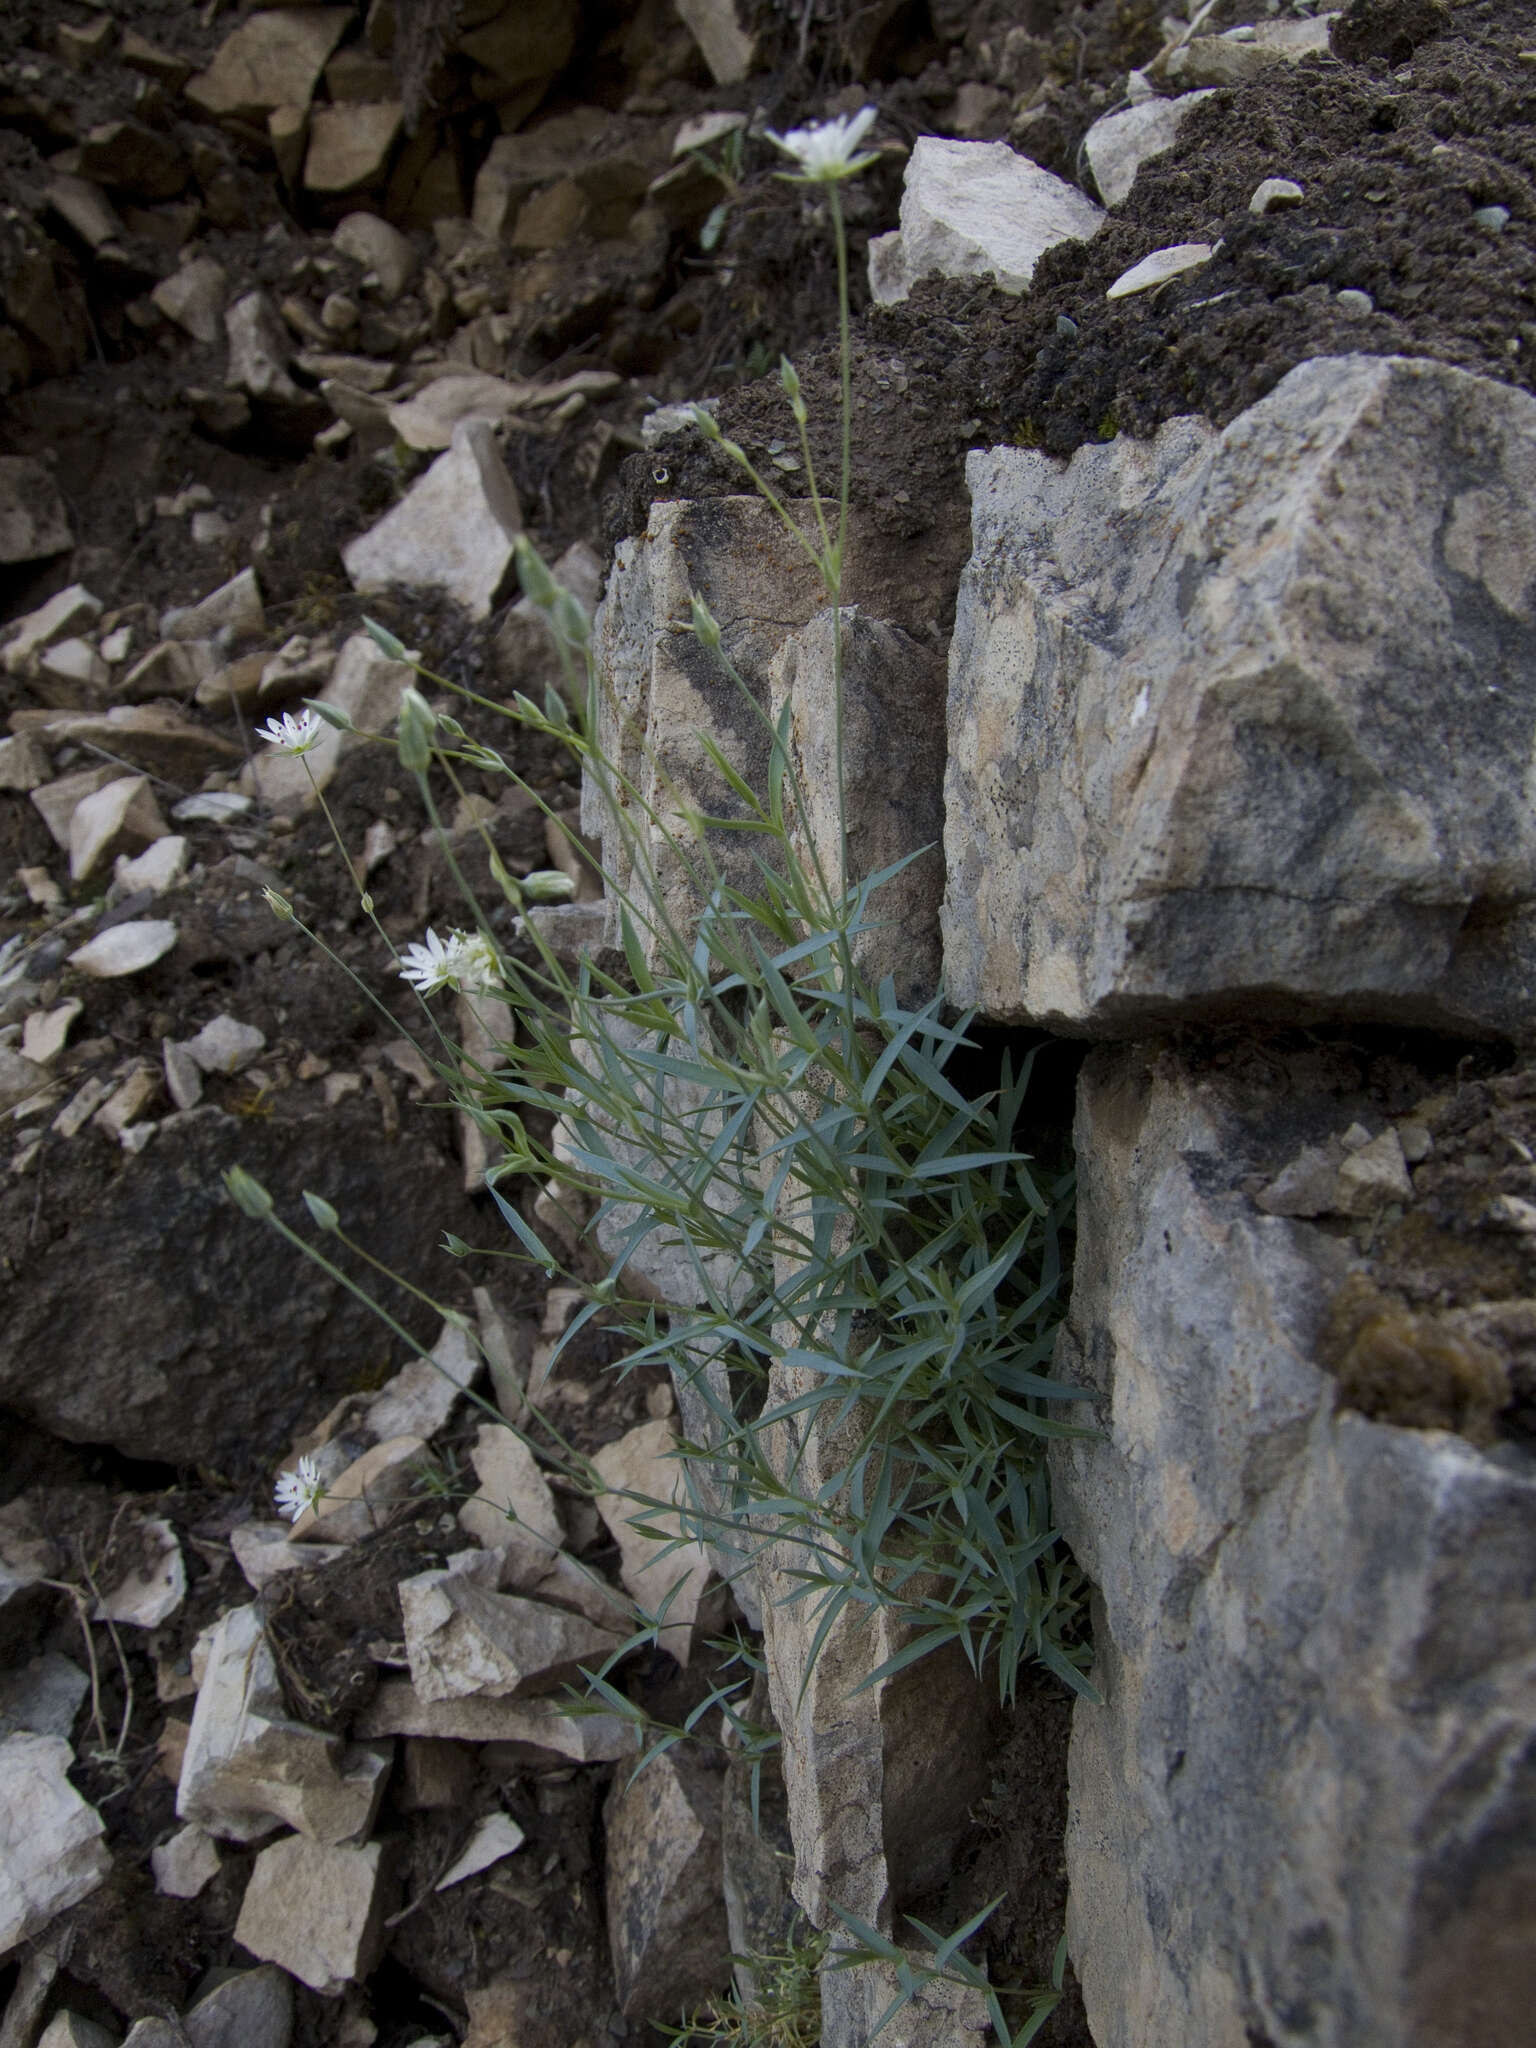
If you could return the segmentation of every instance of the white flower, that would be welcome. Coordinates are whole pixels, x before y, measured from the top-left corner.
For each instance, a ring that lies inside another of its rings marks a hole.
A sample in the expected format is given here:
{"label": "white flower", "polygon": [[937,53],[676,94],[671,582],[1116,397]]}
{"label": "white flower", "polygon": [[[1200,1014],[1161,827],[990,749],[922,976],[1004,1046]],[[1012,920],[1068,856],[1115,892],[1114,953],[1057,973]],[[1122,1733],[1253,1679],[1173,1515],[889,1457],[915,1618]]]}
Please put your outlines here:
{"label": "white flower", "polygon": [[447,987],[468,994],[486,991],[496,985],[501,970],[493,945],[482,934],[453,931],[445,941],[429,928],[424,943],[415,943],[407,947],[398,972],[424,996]]}
{"label": "white flower", "polygon": [[287,714],[270,719],[266,725],[258,728],[258,736],[280,751],[292,755],[302,755],[315,746],[325,731],[324,721],[310,708],[298,716]]}
{"label": "white flower", "polygon": [[855,175],[877,160],[877,152],[854,155],[860,141],[877,119],[878,109],[871,105],[852,116],[840,116],[826,122],[796,129],[782,135],[768,128],[768,139],[797,162],[800,176],[807,181],[831,183]]}
{"label": "white flower", "polygon": [[326,1487],[320,1476],[314,1455],[306,1454],[300,1457],[296,1471],[285,1470],[280,1473],[274,1491],[274,1499],[279,1512],[295,1522],[308,1510],[316,1509],[325,1495]]}

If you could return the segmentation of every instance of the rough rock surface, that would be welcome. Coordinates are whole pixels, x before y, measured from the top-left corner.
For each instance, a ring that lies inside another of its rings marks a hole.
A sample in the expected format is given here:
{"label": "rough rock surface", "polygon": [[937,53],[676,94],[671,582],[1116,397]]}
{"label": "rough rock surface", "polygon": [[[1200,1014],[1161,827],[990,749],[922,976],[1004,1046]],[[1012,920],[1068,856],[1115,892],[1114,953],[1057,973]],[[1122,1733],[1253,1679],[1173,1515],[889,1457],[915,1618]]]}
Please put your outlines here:
{"label": "rough rock surface", "polygon": [[87,1896],[104,1880],[110,1868],[102,1820],[71,1786],[65,1774],[73,1759],[69,1742],[62,1737],[19,1732],[0,1738],[0,1953],[6,1953],[44,1928],[55,1915]]}
{"label": "rough rock surface", "polygon": [[383,520],[343,548],[343,560],[354,587],[365,594],[399,584],[443,593],[461,605],[470,618],[484,618],[510,586],[514,540],[523,523],[517,497],[486,420],[470,417],[453,428],[452,444]]}
{"label": "rough rock surface", "polygon": [[731,1961],[720,1873],[721,1784],[719,1776],[668,1752],[628,1779],[618,1778],[606,1809],[608,1928],[620,2006],[626,2017],[663,2019],[699,2002],[731,1981]]}
{"label": "rough rock surface", "polygon": [[1001,142],[969,142],[922,136],[915,142],[907,168],[899,229],[872,242],[870,253],[870,287],[876,303],[889,304],[908,297],[913,283],[929,275],[990,278],[1005,292],[1025,291],[1042,254],[1062,241],[1090,239],[1104,219],[1100,209],[1080,191]]}
{"label": "rough rock surface", "polygon": [[[288,1204],[306,1187],[334,1202],[343,1217],[369,1215],[369,1248],[400,1272],[419,1271],[450,1214],[473,1230],[454,1169],[427,1146],[410,1151],[412,1202],[394,1198],[405,1161],[364,1105],[341,1102],[322,1122],[249,1121],[203,1107],[160,1127],[153,1145],[118,1169],[133,1190],[131,1200],[111,1177],[76,1213],[68,1239],[30,1252],[27,1289],[18,1295],[0,1333],[0,1396],[11,1408],[74,1441],[113,1445],[131,1456],[234,1467],[282,1448],[320,1399],[353,1389],[359,1357],[378,1342],[369,1312],[272,1236],[256,1235],[219,1189],[220,1171],[241,1162]],[[13,1180],[13,1200],[24,1232],[31,1192]]]}
{"label": "rough rock surface", "polygon": [[1108,1035],[1239,1016],[1353,1018],[1485,1034],[1526,1030],[1536,981],[1536,828],[1523,790],[1536,732],[1533,602],[1536,405],[1524,394],[1436,363],[1346,356],[1304,364],[1219,436],[1197,420],[1169,422],[1154,439],[1080,451],[1068,467],[1013,449],[970,457],[977,549],[963,581],[951,661],[946,980],[955,1002],[1069,1033]]}
{"label": "rough rock surface", "polygon": [[1250,1165],[1311,1134],[1300,1102],[1250,1060],[1228,1075],[1135,1047],[1094,1052],[1083,1071],[1077,1129],[1080,1188],[1076,1282],[1056,1375],[1093,1386],[1102,1439],[1054,1447],[1055,1501],[1063,1532],[1101,1593],[1094,1630],[1105,1705],[1077,1707],[1070,1755],[1069,1931],[1095,2040],[1105,2047],[1250,2041],[1343,2048],[1515,2047],[1529,2017],[1532,1770],[1530,1560],[1536,1535],[1536,1471],[1518,1448],[1487,1454],[1457,1435],[1374,1422],[1338,1407],[1336,1385],[1314,1362],[1325,1300],[1348,1262],[1348,1246],[1314,1226],[1260,1213],[1239,1185]]}

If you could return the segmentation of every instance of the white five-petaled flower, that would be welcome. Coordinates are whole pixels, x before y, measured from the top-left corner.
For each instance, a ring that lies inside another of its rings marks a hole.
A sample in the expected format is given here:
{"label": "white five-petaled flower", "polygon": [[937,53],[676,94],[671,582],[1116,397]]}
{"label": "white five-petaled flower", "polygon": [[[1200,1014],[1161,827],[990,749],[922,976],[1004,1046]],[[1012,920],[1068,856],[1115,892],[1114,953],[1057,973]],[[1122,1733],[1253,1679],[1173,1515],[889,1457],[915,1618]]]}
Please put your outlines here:
{"label": "white five-petaled flower", "polygon": [[306,1454],[300,1457],[296,1471],[283,1470],[279,1475],[274,1491],[275,1503],[280,1513],[296,1523],[305,1511],[317,1508],[326,1491],[314,1455]]}
{"label": "white five-petaled flower", "polygon": [[809,182],[834,183],[859,173],[877,160],[878,152],[855,153],[859,143],[877,119],[878,109],[871,105],[854,114],[795,129],[782,135],[771,129],[766,130],[769,140],[797,162],[799,177]]}
{"label": "white five-petaled flower", "polygon": [[265,725],[258,728],[258,736],[280,751],[292,755],[302,755],[315,746],[324,733],[325,723],[315,711],[307,709],[297,716],[291,713],[270,719]]}
{"label": "white five-petaled flower", "polygon": [[415,943],[406,948],[398,972],[424,996],[446,987],[468,994],[484,992],[495,986],[499,978],[499,963],[493,946],[482,934],[453,931],[445,942],[430,928],[423,943]]}

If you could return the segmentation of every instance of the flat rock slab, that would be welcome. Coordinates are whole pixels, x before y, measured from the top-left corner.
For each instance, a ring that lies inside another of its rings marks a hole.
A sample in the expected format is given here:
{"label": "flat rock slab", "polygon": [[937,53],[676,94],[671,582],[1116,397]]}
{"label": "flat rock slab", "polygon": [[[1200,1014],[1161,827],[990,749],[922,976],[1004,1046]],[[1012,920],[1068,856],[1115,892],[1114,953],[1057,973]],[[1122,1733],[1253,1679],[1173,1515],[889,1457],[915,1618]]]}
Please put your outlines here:
{"label": "flat rock slab", "polygon": [[1350,356],[1306,362],[1219,435],[1199,420],[1169,421],[1153,439],[1081,450],[1069,465],[1010,448],[971,455],[975,550],[962,582],[950,662],[944,933],[947,987],[956,1004],[1072,1035],[1121,1036],[1234,1018],[1366,1020],[1478,1034],[1527,1031],[1536,987],[1536,824],[1524,783],[1536,736],[1536,402],[1520,391],[1433,362]]}
{"label": "flat rock slab", "polygon": [[393,1895],[389,1847],[380,1841],[360,1847],[329,1847],[292,1835],[258,1853],[235,1929],[234,1939],[252,1954],[274,1963],[324,1996],[338,1997],[349,1984],[365,1978],[379,1959],[387,1935],[384,1923]]}
{"label": "flat rock slab", "polygon": [[[1446,1430],[1397,1426],[1348,1411],[1315,1357],[1328,1306],[1350,1261],[1349,1242],[1307,1223],[1264,1214],[1244,1191],[1251,1167],[1318,1132],[1318,1048],[1204,1071],[1167,1052],[1103,1047],[1084,1064],[1075,1137],[1080,1187],[1075,1285],[1054,1376],[1092,1389],[1098,1438],[1052,1446],[1053,1500],[1062,1531],[1098,1593],[1093,1629],[1102,1706],[1077,1705],[1070,1751],[1069,1932],[1094,2040],[1104,2048],[1267,2041],[1279,2048],[1440,2048],[1448,2042],[1515,2044],[1529,2030],[1531,1838],[1536,1472],[1513,1445],[1493,1454]],[[1345,1126],[1364,1104],[1341,1094],[1320,1116]]]}

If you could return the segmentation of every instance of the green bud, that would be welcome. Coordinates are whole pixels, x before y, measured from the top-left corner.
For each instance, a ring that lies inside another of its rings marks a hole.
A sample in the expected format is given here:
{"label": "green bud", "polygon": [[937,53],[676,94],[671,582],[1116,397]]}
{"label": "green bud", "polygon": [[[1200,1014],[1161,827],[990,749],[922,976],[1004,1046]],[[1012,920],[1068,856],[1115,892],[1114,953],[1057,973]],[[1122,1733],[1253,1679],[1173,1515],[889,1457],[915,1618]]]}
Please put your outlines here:
{"label": "green bud", "polygon": [[366,915],[372,915],[374,908],[374,900],[370,892],[364,890],[360,897],[360,905]]}
{"label": "green bud", "polygon": [[306,1190],[303,1194],[303,1199],[312,1218],[320,1228],[329,1232],[339,1230],[339,1215],[334,1206],[322,1196]]}
{"label": "green bud", "polygon": [[304,702],[306,709],[312,710],[323,722],[335,729],[345,732],[351,732],[357,730],[349,714],[338,707],[324,703],[323,701],[306,699]]}
{"label": "green bud", "polygon": [[243,1213],[254,1220],[268,1220],[274,1213],[274,1203],[270,1193],[243,1167],[235,1166],[226,1170],[223,1176],[225,1188],[230,1197]]}
{"label": "green bud", "polygon": [[539,554],[526,535],[518,534],[514,543],[516,565],[519,582],[524,593],[537,607],[547,610],[553,605],[559,593],[559,588]]}
{"label": "green bud", "polygon": [[702,406],[695,404],[692,409],[693,422],[696,429],[703,438],[710,441],[720,441],[721,431],[715,418]]}
{"label": "green bud", "polygon": [[469,1255],[472,1249],[465,1240],[451,1232],[445,1232],[441,1247],[451,1256],[461,1258]]}
{"label": "green bud", "polygon": [[573,648],[585,648],[590,637],[590,624],[579,601],[571,591],[560,589],[551,611],[551,624],[557,635]]}
{"label": "green bud", "polygon": [[397,727],[397,745],[402,766],[412,775],[424,775],[430,767],[432,756],[432,741],[437,721],[425,699],[413,688],[407,687],[402,695]]}
{"label": "green bud", "polygon": [[575,884],[569,875],[559,870],[541,870],[532,872],[522,878],[521,887],[524,897],[531,903],[557,903],[571,900],[575,893]]}
{"label": "green bud", "polygon": [[267,887],[263,890],[264,898],[275,916],[285,921],[293,921],[295,915],[291,903],[274,889]]}
{"label": "green bud", "polygon": [[702,600],[695,595],[690,595],[691,629],[702,644],[713,650],[718,650],[721,644],[722,632],[719,624]]}
{"label": "green bud", "polygon": [[408,663],[411,659],[410,653],[396,636],[378,622],[365,615],[363,621],[364,629],[375,644],[390,660]]}

